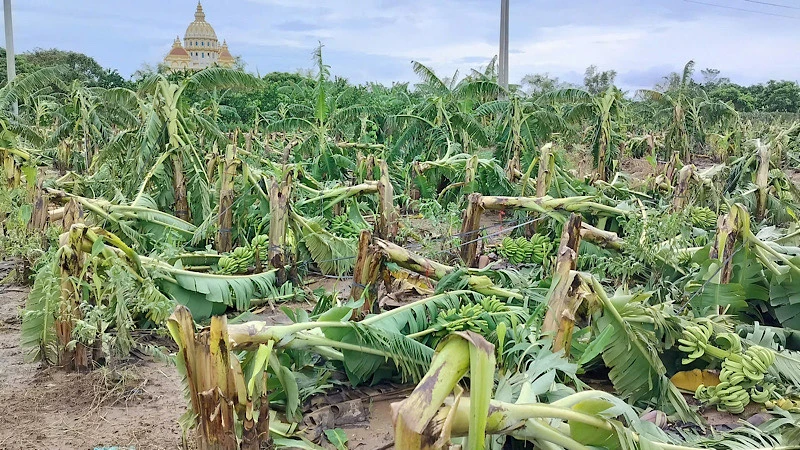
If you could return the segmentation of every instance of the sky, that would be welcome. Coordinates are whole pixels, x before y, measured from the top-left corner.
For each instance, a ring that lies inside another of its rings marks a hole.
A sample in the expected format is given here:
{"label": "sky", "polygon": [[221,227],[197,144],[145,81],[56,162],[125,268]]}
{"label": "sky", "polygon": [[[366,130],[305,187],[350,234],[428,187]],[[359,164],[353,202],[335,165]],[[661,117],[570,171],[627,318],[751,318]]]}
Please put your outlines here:
{"label": "sky", "polygon": [[[698,68],[720,68],[721,75],[743,85],[775,79],[800,79],[800,0],[510,0],[510,82],[517,82],[528,73],[548,73],[564,81],[581,83],[585,67],[594,64],[602,70],[617,70],[617,84],[624,89],[650,88],[669,72],[680,71],[688,60],[694,59]],[[205,0],[203,4],[207,20],[215,29],[219,40],[226,39],[233,56],[242,56],[248,71],[262,73],[313,68],[312,51],[321,41],[324,59],[332,73],[358,83],[372,81],[383,83],[417,81],[410,62],[416,60],[430,67],[443,77],[485,66],[498,51],[500,0]],[[145,64],[155,65],[163,59],[177,35],[182,38],[196,8],[195,0],[12,0],[16,52],[41,48],[56,48],[86,53],[105,67],[116,68],[126,78]]]}

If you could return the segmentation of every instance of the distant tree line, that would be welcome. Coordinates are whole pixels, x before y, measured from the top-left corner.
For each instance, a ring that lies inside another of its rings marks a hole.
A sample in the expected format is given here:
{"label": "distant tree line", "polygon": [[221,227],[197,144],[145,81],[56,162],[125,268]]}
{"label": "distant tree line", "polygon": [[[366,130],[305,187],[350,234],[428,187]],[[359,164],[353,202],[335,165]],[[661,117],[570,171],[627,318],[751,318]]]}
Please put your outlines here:
{"label": "distant tree line", "polygon": [[[107,88],[122,87],[130,87],[131,83],[127,80],[115,69],[107,69],[103,67],[93,58],[84,54],[75,52],[55,49],[37,49],[15,55],[16,74],[32,73],[42,68],[56,66],[63,66],[67,68],[67,75],[61,80],[68,84],[75,80],[81,80],[86,86]],[[5,85],[7,81],[6,52],[4,48],[0,48],[0,85]]]}
{"label": "distant tree line", "polygon": [[[711,99],[728,102],[740,112],[783,112],[800,113],[800,86],[796,81],[780,80],[773,80],[763,83],[746,86],[733,83],[729,78],[721,77],[718,69],[709,68],[701,70],[702,80],[690,80],[690,84],[703,89]],[[532,95],[568,87],[581,87],[594,94],[605,91],[609,86],[614,84],[617,74],[614,70],[601,71],[593,65],[586,69],[582,86],[578,86],[562,81],[548,73],[530,74],[523,77],[520,84],[520,88]],[[664,77],[662,81],[655,86],[655,90],[666,92],[677,87],[681,82],[681,74],[674,72]]]}
{"label": "distant tree line", "polygon": [[[690,79],[691,87],[703,89],[710,99],[727,102],[740,112],[779,112],[800,113],[800,85],[795,81],[775,80],[747,86],[734,83],[729,79],[721,76],[718,69],[707,68],[701,71],[701,80]],[[129,79],[125,79],[116,69],[105,68],[93,58],[82,53],[52,49],[36,49],[16,55],[17,74],[30,73],[42,68],[60,65],[67,68],[67,74],[62,81],[68,84],[75,80],[81,80],[85,86],[106,88],[123,87],[135,88],[138,83],[151,74],[165,71],[166,67],[145,65]],[[256,111],[275,110],[280,103],[291,103],[291,86],[308,77],[301,73],[284,73],[274,72],[261,77],[268,83],[257,92],[239,93],[218,93],[220,102],[232,108],[222,112],[223,118],[233,122],[246,123],[255,120]],[[565,81],[546,73],[525,75],[515,88],[534,96],[560,89],[571,87],[581,88],[593,94],[602,93],[616,82],[617,72],[613,70],[600,70],[593,64],[585,70],[582,87]],[[675,72],[667,75],[653,88],[657,91],[667,92],[681,84],[681,74]],[[0,87],[6,83],[5,49],[0,48]],[[372,83],[368,83],[353,91],[365,96]],[[347,80],[337,77],[332,81],[343,88],[349,84]],[[236,67],[243,68],[244,64],[239,63]],[[174,74],[178,79],[184,75]],[[628,94],[635,96],[635,92]]]}

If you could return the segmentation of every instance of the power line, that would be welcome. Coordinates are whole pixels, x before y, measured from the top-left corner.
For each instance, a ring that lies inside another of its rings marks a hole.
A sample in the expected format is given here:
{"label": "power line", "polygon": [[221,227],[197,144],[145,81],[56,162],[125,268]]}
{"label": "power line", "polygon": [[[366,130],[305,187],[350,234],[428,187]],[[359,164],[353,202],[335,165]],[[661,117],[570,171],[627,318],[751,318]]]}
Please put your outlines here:
{"label": "power line", "polygon": [[773,3],[755,0],[743,0],[747,2],[759,4],[782,8],[800,10],[800,7],[795,6],[791,6]]}
{"label": "power line", "polygon": [[744,12],[773,16],[794,19],[800,19],[800,17],[767,12],[735,7],[710,3],[694,0],[682,0],[685,2],[703,5],[726,9]]}

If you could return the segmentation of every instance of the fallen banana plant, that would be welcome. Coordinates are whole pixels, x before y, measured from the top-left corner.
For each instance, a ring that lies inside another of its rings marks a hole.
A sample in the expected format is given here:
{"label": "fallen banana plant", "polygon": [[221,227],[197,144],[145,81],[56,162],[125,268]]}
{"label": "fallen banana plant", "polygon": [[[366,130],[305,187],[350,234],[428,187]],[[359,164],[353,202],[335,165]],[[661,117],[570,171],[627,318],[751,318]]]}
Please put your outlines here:
{"label": "fallen banana plant", "polygon": [[[485,449],[488,435],[504,435],[532,443],[538,448],[550,449],[587,450],[591,448],[685,450],[708,447],[680,445],[679,441],[648,422],[641,421],[631,408],[607,392],[589,390],[575,393],[549,404],[524,402],[523,394],[517,404],[491,399],[493,387],[492,374],[495,370],[494,346],[477,334],[465,332],[453,334],[439,344],[428,371],[407,399],[392,405],[396,448],[412,450],[436,450],[452,448],[456,444],[468,450]],[[469,396],[465,395],[458,382],[469,373]],[[786,450],[800,448],[797,444],[771,447]],[[744,446],[740,448],[767,450],[756,445]]]}
{"label": "fallen banana plant", "polygon": [[[168,321],[168,327],[173,338],[178,345],[177,365],[186,382],[188,398],[191,406],[180,422],[190,428],[196,424],[196,441],[199,449],[235,450],[258,450],[273,440],[272,434],[277,434],[277,441],[285,447],[319,448],[300,436],[294,436],[295,427],[285,427],[276,420],[269,407],[268,386],[269,366],[276,370],[282,383],[292,373],[280,365],[273,351],[274,341],[258,345],[257,350],[240,361],[229,348],[228,327],[225,316],[215,316],[211,321],[210,328],[200,334],[195,333],[193,320],[190,312],[185,307],[178,307]],[[290,389],[298,388],[295,383]]]}

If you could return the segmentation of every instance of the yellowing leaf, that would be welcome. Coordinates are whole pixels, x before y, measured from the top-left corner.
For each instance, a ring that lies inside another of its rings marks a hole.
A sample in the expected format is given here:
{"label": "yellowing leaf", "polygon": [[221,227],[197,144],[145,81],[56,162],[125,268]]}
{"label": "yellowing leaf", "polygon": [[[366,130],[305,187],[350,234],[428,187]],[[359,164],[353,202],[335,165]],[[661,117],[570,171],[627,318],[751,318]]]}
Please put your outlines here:
{"label": "yellowing leaf", "polygon": [[713,372],[706,370],[694,369],[690,371],[682,371],[677,373],[671,378],[671,382],[678,388],[684,390],[694,392],[699,385],[712,386],[720,384],[719,375]]}

